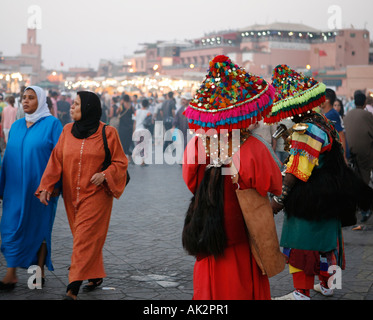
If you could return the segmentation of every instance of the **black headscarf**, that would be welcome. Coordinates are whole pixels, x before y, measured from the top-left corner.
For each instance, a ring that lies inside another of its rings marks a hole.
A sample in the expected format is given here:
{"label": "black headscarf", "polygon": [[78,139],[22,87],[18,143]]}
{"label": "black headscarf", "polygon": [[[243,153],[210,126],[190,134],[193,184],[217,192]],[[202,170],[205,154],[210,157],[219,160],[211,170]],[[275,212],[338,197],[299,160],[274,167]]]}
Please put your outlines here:
{"label": "black headscarf", "polygon": [[102,112],[100,99],[95,93],[88,91],[80,91],[76,93],[80,96],[81,102],[81,118],[79,121],[75,121],[72,128],[72,132],[73,136],[79,139],[83,139],[90,136],[96,132],[100,124],[100,120]]}

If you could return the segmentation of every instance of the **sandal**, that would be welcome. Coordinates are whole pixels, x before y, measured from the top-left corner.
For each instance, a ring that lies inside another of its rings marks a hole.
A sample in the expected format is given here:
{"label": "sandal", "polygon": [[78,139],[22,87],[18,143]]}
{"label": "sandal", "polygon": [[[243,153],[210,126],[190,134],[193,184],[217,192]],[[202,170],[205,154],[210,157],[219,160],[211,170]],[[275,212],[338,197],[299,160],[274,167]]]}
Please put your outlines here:
{"label": "sandal", "polygon": [[93,284],[88,284],[83,287],[83,291],[85,292],[89,292],[94,290],[95,288],[99,286],[103,283],[103,279],[101,278],[98,278],[94,279],[89,279],[87,280]]}
{"label": "sandal", "polygon": [[[77,298],[82,281],[76,281],[69,283],[69,284],[66,289],[66,294],[63,299],[64,300],[77,300]],[[71,296],[71,295],[75,296],[75,298]]]}
{"label": "sandal", "polygon": [[10,291],[14,289],[16,285],[16,283],[5,283],[1,281],[0,282],[0,291]]}
{"label": "sandal", "polygon": [[363,231],[365,227],[361,225],[358,225],[353,228],[351,229],[354,231]]}

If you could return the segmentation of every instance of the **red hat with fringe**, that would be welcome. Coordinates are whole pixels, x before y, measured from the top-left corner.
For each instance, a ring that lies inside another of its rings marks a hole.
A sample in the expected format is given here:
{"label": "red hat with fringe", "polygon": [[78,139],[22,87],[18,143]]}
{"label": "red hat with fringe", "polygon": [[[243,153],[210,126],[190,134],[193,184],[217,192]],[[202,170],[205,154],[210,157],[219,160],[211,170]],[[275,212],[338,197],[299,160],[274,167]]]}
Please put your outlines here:
{"label": "red hat with fringe", "polygon": [[214,58],[209,64],[208,74],[184,113],[188,120],[189,128],[197,130],[202,129],[208,131],[208,129],[214,129],[218,132],[222,129],[226,129],[229,131],[236,129],[247,128],[251,124],[259,121],[270,112],[274,97],[275,89],[263,79],[245,71],[245,70],[232,62],[228,56],[220,55]]}

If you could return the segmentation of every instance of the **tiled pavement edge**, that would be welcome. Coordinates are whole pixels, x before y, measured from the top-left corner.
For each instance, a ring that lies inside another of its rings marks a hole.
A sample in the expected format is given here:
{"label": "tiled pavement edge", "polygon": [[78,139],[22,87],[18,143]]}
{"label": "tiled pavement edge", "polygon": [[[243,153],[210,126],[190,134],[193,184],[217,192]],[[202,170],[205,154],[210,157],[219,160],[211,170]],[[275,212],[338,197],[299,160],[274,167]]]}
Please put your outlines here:
{"label": "tiled pavement edge", "polygon": [[[191,300],[193,291],[192,284],[194,258],[187,255],[181,246],[181,234],[185,213],[191,196],[182,179],[180,165],[169,165],[165,164],[144,166],[130,165],[131,181],[120,200],[114,200],[114,204],[111,222],[104,250],[105,267],[108,274],[102,286],[90,293],[79,292],[79,300]],[[352,231],[350,227],[344,229],[346,256],[346,269],[342,274],[342,289],[336,289],[333,297],[326,298],[314,292],[310,295],[315,300],[373,300],[373,217],[366,223],[364,231]],[[46,272],[46,283],[42,290],[28,288],[27,281],[31,275],[25,269],[18,269],[19,282],[13,292],[0,292],[0,300],[59,300],[63,297],[68,281],[68,268],[70,261],[72,242],[71,233],[67,222],[62,199],[60,199],[53,231],[52,250],[52,258],[55,270]],[[270,279],[272,297],[284,295],[292,290],[292,279],[286,268],[283,272]],[[274,218],[280,235],[283,216],[281,212]],[[5,272],[6,262],[1,254],[0,259],[0,279]]]}

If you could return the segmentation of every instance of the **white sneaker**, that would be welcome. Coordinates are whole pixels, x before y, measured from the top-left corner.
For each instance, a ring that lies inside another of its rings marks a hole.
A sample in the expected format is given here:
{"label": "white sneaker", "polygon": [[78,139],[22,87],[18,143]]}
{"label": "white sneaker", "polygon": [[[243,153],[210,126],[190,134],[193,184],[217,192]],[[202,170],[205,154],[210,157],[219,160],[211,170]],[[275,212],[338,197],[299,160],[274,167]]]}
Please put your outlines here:
{"label": "white sneaker", "polygon": [[320,284],[316,284],[315,286],[314,284],[314,290],[320,293],[325,296],[332,296],[334,293],[333,289],[326,288]]}
{"label": "white sneaker", "polygon": [[286,295],[279,297],[272,298],[272,300],[300,300],[307,301],[311,298],[297,291],[294,291]]}

